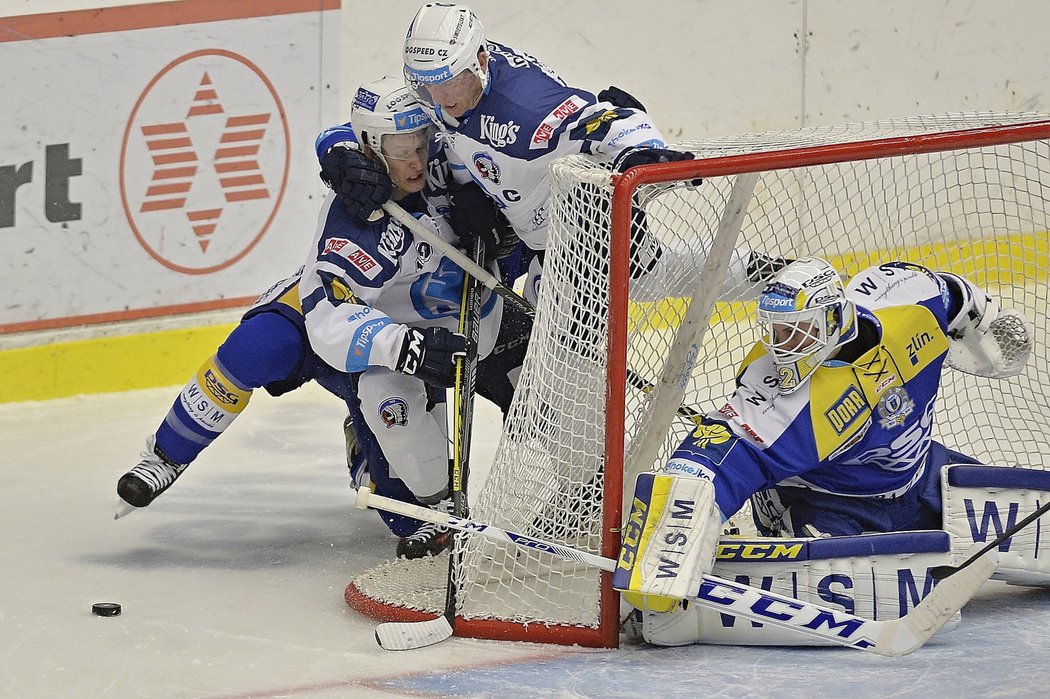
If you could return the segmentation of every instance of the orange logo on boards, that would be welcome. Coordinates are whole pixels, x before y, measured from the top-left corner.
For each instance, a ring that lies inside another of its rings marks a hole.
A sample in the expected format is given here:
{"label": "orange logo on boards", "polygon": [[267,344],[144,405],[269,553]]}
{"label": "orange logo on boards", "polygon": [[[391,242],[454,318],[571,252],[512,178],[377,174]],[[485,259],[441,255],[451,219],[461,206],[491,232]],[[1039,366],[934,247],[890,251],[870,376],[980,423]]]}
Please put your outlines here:
{"label": "orange logo on boards", "polygon": [[229,267],[247,254],[262,239],[278,210],[285,192],[290,161],[289,130],[283,106],[273,85],[258,67],[240,55],[223,49],[196,51],[171,61],[147,86],[133,109],[125,130],[120,163],[120,184],[125,213],[136,238],[153,258],[170,269],[189,274],[206,274]]}

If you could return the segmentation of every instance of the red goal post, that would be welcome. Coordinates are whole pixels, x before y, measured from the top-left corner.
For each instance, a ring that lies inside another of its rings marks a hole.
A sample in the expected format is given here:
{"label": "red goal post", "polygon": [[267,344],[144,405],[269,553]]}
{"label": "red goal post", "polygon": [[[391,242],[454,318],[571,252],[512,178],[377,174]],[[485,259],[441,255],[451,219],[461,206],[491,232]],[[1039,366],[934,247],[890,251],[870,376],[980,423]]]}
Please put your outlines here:
{"label": "red goal post", "polygon": [[[874,263],[900,258],[967,275],[1036,323],[1036,351],[1025,373],[1002,382],[947,371],[935,420],[935,437],[986,462],[1040,467],[1050,445],[1047,339],[1050,209],[1050,119],[1047,115],[980,113],[908,118],[678,144],[697,155],[697,160],[644,166],[614,176],[607,164],[582,155],[561,159],[552,169],[549,218],[550,239],[531,346],[490,472],[471,481],[473,519],[616,558],[623,511],[622,494],[633,487],[633,474],[660,464],[695,423],[687,414],[717,409],[731,390],[734,370],[757,338],[749,303],[762,285],[747,275],[752,253],[791,258],[819,253],[849,276]],[[460,563],[456,567],[458,635],[610,647],[618,643],[619,607],[605,573],[530,551],[509,551],[491,542],[459,536]],[[346,590],[350,606],[388,621],[441,612],[444,598],[444,564],[401,562],[358,576]],[[632,229],[659,243],[659,259],[643,259],[648,244],[632,243]],[[720,263],[700,274],[708,258]]]}

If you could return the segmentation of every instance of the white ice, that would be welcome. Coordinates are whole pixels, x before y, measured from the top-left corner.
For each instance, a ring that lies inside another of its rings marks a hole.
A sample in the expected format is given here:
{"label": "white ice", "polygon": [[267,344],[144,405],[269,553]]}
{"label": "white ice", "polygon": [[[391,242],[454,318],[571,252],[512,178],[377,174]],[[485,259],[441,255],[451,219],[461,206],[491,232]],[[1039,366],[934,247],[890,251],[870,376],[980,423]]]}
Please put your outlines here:
{"label": "white ice", "polygon": [[[456,638],[419,651],[387,652],[375,646],[372,621],[357,615],[342,600],[350,576],[391,556],[395,541],[374,513],[354,510],[343,457],[341,403],[312,385],[276,400],[259,392],[236,423],[154,505],[114,522],[115,479],[137,461],[145,438],[164,416],[177,388],[0,406],[1,498],[0,697],[491,697],[545,696],[572,697],[702,696],[707,697],[1044,697],[1050,692],[1050,591],[988,583],[964,611],[962,625],[902,659],[888,659],[849,649],[721,647],[651,648],[631,644],[609,651]],[[489,406],[480,405],[474,468],[492,457],[499,418]],[[122,616],[97,618],[89,611],[96,600],[120,602]]]}

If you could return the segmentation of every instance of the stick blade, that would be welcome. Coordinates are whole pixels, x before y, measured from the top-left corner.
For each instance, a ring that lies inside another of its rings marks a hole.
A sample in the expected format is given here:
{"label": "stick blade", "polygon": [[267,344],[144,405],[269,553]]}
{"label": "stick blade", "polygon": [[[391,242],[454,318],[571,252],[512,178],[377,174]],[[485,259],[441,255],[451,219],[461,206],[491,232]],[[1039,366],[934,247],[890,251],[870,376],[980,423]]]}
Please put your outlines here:
{"label": "stick blade", "polygon": [[391,622],[379,624],[375,630],[375,637],[379,646],[386,650],[411,650],[426,647],[443,641],[453,636],[453,629],[445,616],[440,616],[434,619],[420,622]]}
{"label": "stick blade", "polygon": [[[883,655],[898,656],[908,654],[920,647],[949,621],[953,618],[995,571],[998,563],[998,552],[993,550],[983,554],[967,567],[938,582],[931,593],[907,615],[891,623],[893,628],[877,645],[876,651]],[[982,544],[974,544],[964,555],[964,560],[977,553]]]}

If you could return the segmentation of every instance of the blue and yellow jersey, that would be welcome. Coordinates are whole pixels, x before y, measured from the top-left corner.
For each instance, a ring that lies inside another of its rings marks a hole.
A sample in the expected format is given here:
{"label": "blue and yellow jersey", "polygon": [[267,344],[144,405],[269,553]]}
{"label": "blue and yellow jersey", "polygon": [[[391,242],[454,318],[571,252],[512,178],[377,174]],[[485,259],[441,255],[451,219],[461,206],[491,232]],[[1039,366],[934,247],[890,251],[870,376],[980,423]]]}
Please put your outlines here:
{"label": "blue and yellow jersey", "polygon": [[803,487],[834,494],[861,497],[890,496],[906,492],[922,475],[932,437],[933,413],[942,365],[948,352],[947,323],[949,296],[943,280],[925,268],[907,263],[893,263],[867,269],[852,279],[845,294],[857,304],[858,322],[869,325],[866,335],[877,339],[851,362],[828,360],[798,392],[782,395],[777,389],[776,367],[762,344],[756,345],[739,367],[736,391],[719,411],[709,413],[673,454],[665,469],[710,478],[715,485],[716,499],[723,514],[732,515],[756,491],[778,485]]}

